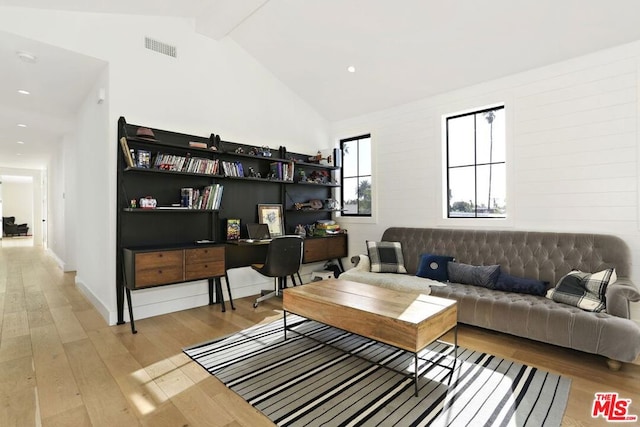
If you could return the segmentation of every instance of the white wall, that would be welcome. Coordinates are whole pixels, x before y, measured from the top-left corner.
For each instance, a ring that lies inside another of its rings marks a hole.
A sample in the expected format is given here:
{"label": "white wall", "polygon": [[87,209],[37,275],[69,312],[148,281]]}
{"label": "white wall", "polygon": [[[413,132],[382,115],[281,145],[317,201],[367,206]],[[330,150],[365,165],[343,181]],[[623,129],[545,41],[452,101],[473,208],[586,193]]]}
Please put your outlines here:
{"label": "white wall", "polygon": [[[618,235],[629,244],[634,261],[640,255],[639,162],[639,119],[638,112],[640,41],[590,55],[463,89],[380,112],[335,123],[332,130],[335,139],[371,132],[375,153],[377,217],[372,223],[359,223],[345,218],[340,221],[350,230],[350,254],[363,252],[365,239],[377,239],[388,226],[447,227],[492,227],[528,230],[592,232]],[[509,173],[508,180],[508,220],[475,224],[467,220],[443,220],[443,162],[441,126],[442,115],[501,102],[506,105]],[[640,284],[639,264],[633,264],[632,278]],[[640,321],[640,304],[634,304],[634,318]]]}
{"label": "white wall", "polygon": [[[66,233],[72,226],[80,233],[77,238],[77,282],[109,322],[115,322],[116,161],[118,153],[116,125],[119,116],[124,116],[131,123],[197,135],[221,134],[224,139],[275,147],[284,145],[292,151],[313,152],[328,145],[328,123],[309,106],[231,40],[215,41],[195,33],[192,21],[187,19],[93,14],[0,7],[0,29],[108,61],[108,73],[88,95],[78,115],[78,127],[74,133],[78,143],[73,166],[65,159],[65,165],[75,168],[75,190],[68,185],[69,175],[65,174],[65,197],[75,197],[75,202],[60,202],[66,216],[71,208],[77,211],[75,224],[65,223]],[[206,286],[201,283],[164,287],[134,293],[134,305],[139,318],[207,303]],[[271,286],[271,282],[245,269],[230,273],[235,297],[257,294],[261,288]],[[143,49],[145,35],[178,46],[177,60]],[[94,92],[99,87],[106,87],[108,101],[98,106]],[[64,252],[69,253],[69,239]]]}

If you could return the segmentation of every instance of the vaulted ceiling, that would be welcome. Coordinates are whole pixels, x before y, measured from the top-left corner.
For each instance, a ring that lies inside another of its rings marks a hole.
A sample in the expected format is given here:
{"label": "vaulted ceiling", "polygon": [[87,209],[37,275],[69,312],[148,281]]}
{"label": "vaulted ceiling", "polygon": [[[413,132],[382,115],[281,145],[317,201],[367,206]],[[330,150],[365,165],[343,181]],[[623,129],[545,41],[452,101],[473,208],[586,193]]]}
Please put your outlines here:
{"label": "vaulted ceiling", "polygon": [[[99,13],[137,14],[155,16],[176,16],[194,19],[196,31],[215,39],[230,37],[327,119],[334,121],[401,104],[640,39],[640,3],[636,0],[616,0],[610,3],[599,0],[458,0],[452,1],[430,0],[112,0],[105,2],[78,0],[0,0],[0,6],[27,7]],[[15,60],[15,41],[7,33],[0,33],[0,61],[3,71],[0,88],[0,163],[4,163],[5,116],[29,105],[16,104],[5,85],[18,77],[5,78],[5,72],[21,72],[15,67],[5,66]],[[51,55],[59,55],[58,66],[52,68],[53,73],[70,74],[63,64],[73,60],[77,70],[87,69],[86,76],[95,76],[102,64],[86,57],[78,58],[72,53],[48,46]],[[53,93],[51,99],[41,101],[43,106],[58,105],[73,110],[86,91],[80,96],[69,88],[68,97],[63,100]],[[355,73],[346,71],[349,66],[355,67]],[[52,131],[60,124],[53,120]]]}

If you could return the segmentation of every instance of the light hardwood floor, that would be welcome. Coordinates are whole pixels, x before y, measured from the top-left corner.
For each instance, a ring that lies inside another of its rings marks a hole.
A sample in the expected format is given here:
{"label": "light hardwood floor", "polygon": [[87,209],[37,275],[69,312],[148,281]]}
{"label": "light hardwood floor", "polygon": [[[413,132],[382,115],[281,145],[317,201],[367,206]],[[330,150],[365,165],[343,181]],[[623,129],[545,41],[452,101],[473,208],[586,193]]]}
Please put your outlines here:
{"label": "light hardwood floor", "polygon": [[[108,326],[92,306],[74,286],[74,274],[62,272],[40,248],[13,246],[3,243],[0,253],[0,426],[189,426],[272,426],[267,419],[185,356],[181,348],[281,317],[280,301],[272,298],[253,310],[251,297],[236,300],[237,311],[221,313],[219,306],[207,306],[137,321],[138,335],[131,335],[128,325]],[[594,393],[615,391],[623,398],[633,399],[631,413],[640,415],[640,366],[627,364],[618,372],[609,371],[602,358],[462,325],[459,329],[459,345],[520,361],[571,377],[573,381],[570,398],[562,425],[578,426],[605,425],[603,419],[593,420],[590,415]]]}

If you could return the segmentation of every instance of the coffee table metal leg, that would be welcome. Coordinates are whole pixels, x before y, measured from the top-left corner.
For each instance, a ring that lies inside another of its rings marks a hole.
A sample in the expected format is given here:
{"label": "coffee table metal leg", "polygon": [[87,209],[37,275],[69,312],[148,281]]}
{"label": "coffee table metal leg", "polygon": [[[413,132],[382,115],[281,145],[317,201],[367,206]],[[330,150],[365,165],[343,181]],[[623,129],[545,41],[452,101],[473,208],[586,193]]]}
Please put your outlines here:
{"label": "coffee table metal leg", "polygon": [[415,396],[416,397],[418,397],[418,354],[416,351],[414,354],[414,370],[415,368],[414,375]]}
{"label": "coffee table metal leg", "polygon": [[287,322],[286,320],[287,316],[287,312],[288,311],[284,310],[284,340],[288,339],[287,338]]}

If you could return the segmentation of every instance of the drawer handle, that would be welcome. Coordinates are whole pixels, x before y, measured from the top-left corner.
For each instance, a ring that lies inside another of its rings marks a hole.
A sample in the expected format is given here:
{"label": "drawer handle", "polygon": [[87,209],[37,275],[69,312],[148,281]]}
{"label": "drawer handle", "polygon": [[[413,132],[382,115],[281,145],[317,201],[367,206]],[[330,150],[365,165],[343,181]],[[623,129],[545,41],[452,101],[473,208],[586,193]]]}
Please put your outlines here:
{"label": "drawer handle", "polygon": [[158,255],[161,259],[163,256],[162,252],[161,254]]}
{"label": "drawer handle", "polygon": [[208,265],[206,263],[204,267],[207,268],[208,268]]}
{"label": "drawer handle", "polygon": [[162,274],[163,271],[162,270],[158,270],[158,273],[161,274]]}

